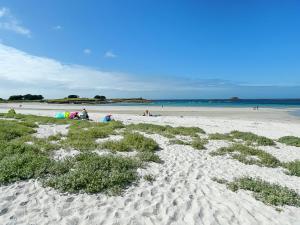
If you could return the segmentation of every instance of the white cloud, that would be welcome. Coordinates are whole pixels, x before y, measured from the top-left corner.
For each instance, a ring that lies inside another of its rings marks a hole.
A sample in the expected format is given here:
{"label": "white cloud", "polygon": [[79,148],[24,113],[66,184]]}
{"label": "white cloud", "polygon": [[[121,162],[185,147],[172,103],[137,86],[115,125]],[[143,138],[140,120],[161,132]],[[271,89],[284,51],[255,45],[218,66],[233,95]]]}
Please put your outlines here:
{"label": "white cloud", "polygon": [[118,56],[115,54],[110,50],[106,52],[105,51],[104,57],[107,58],[115,58]]}
{"label": "white cloud", "polygon": [[20,21],[18,21],[10,11],[8,8],[3,7],[1,8],[0,9],[0,29],[2,29],[12,31],[19,34],[29,37],[31,36],[31,31],[27,28],[23,26],[22,25]]}
{"label": "white cloud", "polygon": [[60,25],[57,25],[52,28],[54,30],[60,30],[64,28]]}
{"label": "white cloud", "polygon": [[83,50],[83,53],[88,55],[91,54],[92,51],[90,51],[92,50],[87,48]]}
{"label": "white cloud", "polygon": [[[42,94],[46,97],[61,97],[74,93],[83,96],[93,96],[96,94],[103,94],[112,97],[136,97],[165,98],[178,98],[182,97],[195,98],[205,98],[205,96],[226,98],[226,94],[230,93],[229,97],[236,95],[235,90],[239,90],[239,92],[252,90],[253,94],[259,88],[263,89],[262,86],[254,87],[250,85],[247,86],[220,79],[190,79],[179,77],[168,77],[160,74],[156,76],[139,76],[125,73],[101,70],[85,66],[70,64],[65,64],[53,59],[35,56],[0,43],[0,97],[7,97],[14,94],[24,94],[28,93],[37,94]],[[292,90],[299,92],[299,85]]]}

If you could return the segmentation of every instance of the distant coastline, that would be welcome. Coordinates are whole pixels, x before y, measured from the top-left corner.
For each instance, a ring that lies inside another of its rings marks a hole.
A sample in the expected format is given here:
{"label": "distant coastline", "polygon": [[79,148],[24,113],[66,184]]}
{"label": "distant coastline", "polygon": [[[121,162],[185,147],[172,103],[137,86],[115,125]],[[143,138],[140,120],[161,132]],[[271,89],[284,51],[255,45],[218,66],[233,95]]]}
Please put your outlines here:
{"label": "distant coastline", "polygon": [[155,99],[133,98],[121,98],[107,99],[103,101],[98,99],[88,98],[62,98],[60,99],[54,99],[32,100],[17,100],[13,101],[9,100],[4,100],[0,101],[0,103],[39,103],[58,104],[99,105],[103,105],[130,106],[148,106],[171,107],[228,107],[247,108],[251,107],[272,108],[300,108],[300,98],[288,99],[290,98],[272,99],[241,99],[237,98],[225,99]]}

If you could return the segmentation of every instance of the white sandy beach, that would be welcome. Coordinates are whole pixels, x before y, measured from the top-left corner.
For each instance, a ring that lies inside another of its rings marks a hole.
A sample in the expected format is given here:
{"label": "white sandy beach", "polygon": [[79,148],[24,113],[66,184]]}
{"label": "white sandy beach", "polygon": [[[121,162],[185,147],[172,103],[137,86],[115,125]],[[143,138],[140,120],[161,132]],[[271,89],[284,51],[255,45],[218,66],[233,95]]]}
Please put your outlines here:
{"label": "white sandy beach", "polygon": [[[286,175],[283,168],[270,168],[244,164],[225,156],[211,157],[209,153],[229,144],[224,141],[216,141],[210,140],[206,146],[206,150],[196,150],[189,146],[177,145],[170,145],[168,139],[159,135],[153,134],[148,136],[154,139],[162,149],[157,153],[164,163],[149,163],[145,169],[139,169],[139,175],[150,174],[154,176],[156,180],[151,183],[141,178],[136,185],[130,187],[120,196],[109,196],[102,194],[89,195],[85,194],[63,194],[53,189],[42,187],[38,180],[20,182],[5,186],[0,186],[0,224],[30,224],[42,225],[46,224],[79,225],[123,225],[127,224],[138,225],[200,225],[227,224],[252,225],[256,224],[273,225],[300,225],[300,208],[289,206],[281,207],[283,211],[277,211],[274,206],[269,206],[255,199],[250,192],[241,190],[235,193],[227,189],[225,185],[212,181],[214,177],[230,180],[247,175],[253,177],[259,177],[272,183],[278,183],[293,189],[300,195],[300,177]],[[247,131],[274,139],[289,135],[300,136],[300,119],[289,114],[290,109],[262,109],[255,111],[248,109],[198,108],[150,108],[151,111],[162,116],[152,117],[137,116],[143,112],[143,107],[123,107],[102,106],[95,108],[86,106],[92,119],[97,121],[108,112],[113,113],[115,119],[122,121],[126,124],[142,122],[175,126],[195,126],[200,127],[208,133],[225,133],[234,130]],[[0,104],[0,112],[6,112],[10,107],[14,107],[18,113],[53,116],[55,112],[61,111],[65,108],[79,110],[82,106],[23,104],[22,109],[16,105]],[[272,154],[280,160],[286,162],[300,159],[300,148],[288,146],[279,143],[274,147],[260,147],[265,151]],[[37,135],[42,137],[60,132],[65,134],[67,127],[55,125],[39,127]]]}

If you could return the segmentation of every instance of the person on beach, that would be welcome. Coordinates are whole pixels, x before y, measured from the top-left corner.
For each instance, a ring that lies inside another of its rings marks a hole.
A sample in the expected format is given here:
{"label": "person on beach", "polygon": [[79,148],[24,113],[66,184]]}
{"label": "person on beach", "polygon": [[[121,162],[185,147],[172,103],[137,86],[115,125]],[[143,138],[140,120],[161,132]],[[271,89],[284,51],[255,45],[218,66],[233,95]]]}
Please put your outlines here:
{"label": "person on beach", "polygon": [[70,116],[69,118],[72,119],[80,119],[79,114],[78,112],[72,112],[71,111]]}
{"label": "person on beach", "polygon": [[80,119],[89,120],[89,116],[87,111],[84,107],[80,116]]}
{"label": "person on beach", "polygon": [[113,115],[109,114],[107,115],[103,118],[102,122],[109,122],[113,120],[112,117],[112,116]]}
{"label": "person on beach", "polygon": [[149,110],[145,110],[145,113],[144,111],[143,116],[152,116],[152,115]]}

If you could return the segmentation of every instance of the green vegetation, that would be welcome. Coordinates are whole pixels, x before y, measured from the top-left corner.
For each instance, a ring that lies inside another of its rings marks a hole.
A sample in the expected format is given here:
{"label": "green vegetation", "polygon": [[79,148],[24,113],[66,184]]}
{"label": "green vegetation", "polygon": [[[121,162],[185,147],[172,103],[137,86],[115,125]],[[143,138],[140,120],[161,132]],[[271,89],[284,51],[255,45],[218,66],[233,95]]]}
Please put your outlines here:
{"label": "green vegetation", "polygon": [[244,141],[248,144],[250,145],[267,146],[271,146],[275,145],[275,143],[272,139],[254,134],[250,132],[233,131],[231,132],[226,134],[222,134],[218,133],[212,134],[209,135],[209,138],[215,140],[222,140],[233,141],[237,139],[243,140]]}
{"label": "green vegetation", "polygon": [[235,159],[245,164],[253,164],[261,166],[272,167],[276,167],[281,166],[281,164],[279,160],[270,154],[262,150],[250,147],[240,144],[235,144],[229,147],[225,147],[221,148],[214,152],[210,153],[213,156],[224,155],[229,154]]}
{"label": "green vegetation", "polygon": [[287,145],[296,146],[296,147],[300,147],[300,139],[299,137],[291,136],[285,136],[280,138],[279,137],[278,142],[283,143]]}
{"label": "green vegetation", "polygon": [[50,164],[50,159],[37,148],[26,144],[20,144],[8,143],[0,140],[0,146],[1,150],[0,155],[0,184],[6,184],[20,180],[24,180],[32,178],[36,178],[46,173],[47,169]]}
{"label": "green vegetation", "polygon": [[140,164],[137,160],[130,158],[111,156],[98,156],[97,154],[85,153],[86,154],[81,154],[71,159],[60,162],[56,165],[56,169],[59,168],[59,173],[55,172],[57,174],[45,180],[44,184],[64,192],[69,192],[74,193],[82,191],[89,193],[95,193],[104,191],[109,193],[118,194],[127,186],[137,180],[138,177],[136,171]]}
{"label": "green vegetation", "polygon": [[123,151],[133,151],[135,150],[139,152],[138,155],[141,161],[147,161],[160,162],[159,156],[155,155],[155,151],[158,150],[159,146],[158,145],[153,139],[145,137],[143,135],[136,133],[125,133],[124,137],[122,140],[118,141],[109,141],[102,143],[102,148],[107,149],[108,149],[115,152],[118,151],[122,152]]}
{"label": "green vegetation", "polygon": [[158,134],[164,136],[168,138],[174,138],[176,134],[177,135],[196,137],[198,137],[199,132],[200,133],[202,134],[206,133],[200,128],[196,127],[181,127],[183,126],[177,127],[173,127],[168,125],[166,126],[152,124],[140,123],[138,124],[131,124],[127,126],[127,129],[142,131],[143,132],[153,134]]}
{"label": "green vegetation", "polygon": [[188,145],[196,149],[201,150],[205,149],[205,145],[209,142],[208,141],[207,139],[202,139],[199,137],[195,137],[191,140],[193,141],[183,141],[179,139],[172,139],[168,142],[171,144],[184,145]]}
{"label": "green vegetation", "polygon": [[151,183],[155,181],[155,177],[152,175],[145,175],[144,178],[145,180]]}
{"label": "green vegetation", "polygon": [[289,170],[288,175],[299,176],[300,178],[300,160],[296,160],[291,162],[285,163],[283,165],[284,167]]}
{"label": "green vegetation", "polygon": [[260,179],[256,179],[248,177],[236,179],[232,182],[227,183],[227,187],[232,191],[236,191],[240,189],[247,190],[254,192],[254,196],[257,200],[261,201],[266,204],[276,206],[281,206],[286,205],[300,207],[300,197],[295,191],[285,187],[275,184],[271,184],[267,182]]}
{"label": "green vegetation", "polygon": [[[7,184],[12,182],[34,178],[42,178],[43,183],[48,186],[58,189],[65,192],[78,192],[82,191],[87,193],[106,192],[116,194],[138,179],[137,172],[137,168],[142,166],[144,161],[160,162],[159,156],[155,155],[155,151],[159,148],[158,144],[153,140],[137,133],[125,133],[124,138],[120,142],[129,150],[138,150],[137,157],[105,156],[100,156],[95,153],[82,153],[75,157],[58,162],[51,159],[49,152],[63,146],[68,147],[78,147],[79,150],[93,150],[100,146],[94,141],[98,138],[103,138],[114,134],[117,129],[125,128],[121,122],[115,121],[108,123],[96,123],[85,121],[71,121],[68,135],[64,137],[60,134],[44,138],[37,138],[31,135],[37,131],[33,130],[40,124],[46,124],[56,122],[53,118],[23,115],[10,111],[9,113],[0,115],[7,118],[13,118],[16,120],[0,120],[0,184]],[[115,151],[124,150],[117,145]]]}
{"label": "green vegetation", "polygon": [[0,140],[7,141],[8,141],[27,135],[35,133],[35,130],[31,127],[26,126],[23,124],[16,121],[0,120]]}
{"label": "green vegetation", "polygon": [[251,144],[256,144],[260,146],[271,146],[275,145],[275,142],[271,139],[248,132],[233,131],[229,134],[235,139],[240,139],[244,141],[248,142]]}
{"label": "green vegetation", "polygon": [[218,178],[217,177],[213,177],[212,180],[218,183],[222,184],[226,184],[229,182],[227,180]]}
{"label": "green vegetation", "polygon": [[228,134],[214,133],[213,134],[209,134],[209,139],[214,140],[221,140],[234,141],[233,138],[234,137],[232,137]]}
{"label": "green vegetation", "polygon": [[191,141],[191,146],[196,149],[201,150],[205,149],[205,145],[209,142],[208,141],[207,139],[201,139],[198,137],[199,138],[194,138],[192,142]]}

